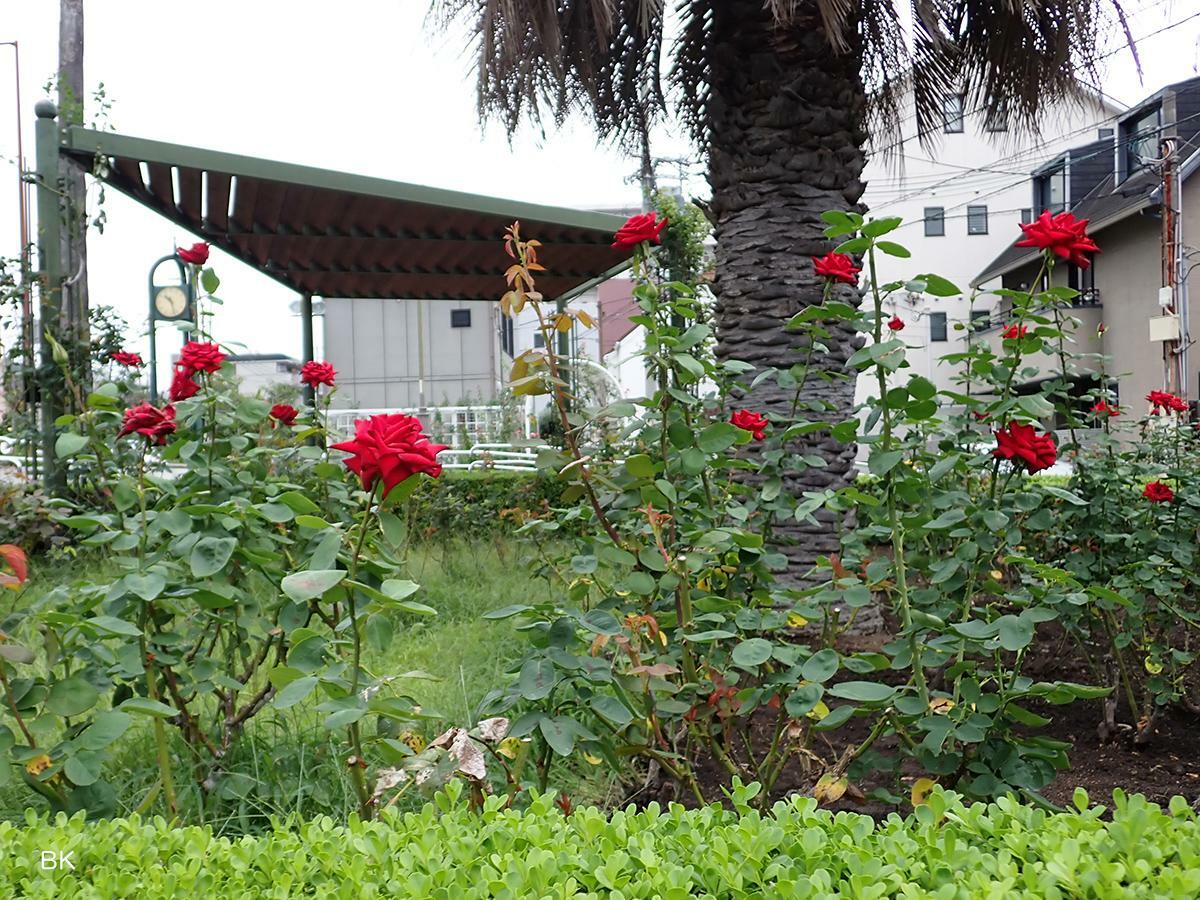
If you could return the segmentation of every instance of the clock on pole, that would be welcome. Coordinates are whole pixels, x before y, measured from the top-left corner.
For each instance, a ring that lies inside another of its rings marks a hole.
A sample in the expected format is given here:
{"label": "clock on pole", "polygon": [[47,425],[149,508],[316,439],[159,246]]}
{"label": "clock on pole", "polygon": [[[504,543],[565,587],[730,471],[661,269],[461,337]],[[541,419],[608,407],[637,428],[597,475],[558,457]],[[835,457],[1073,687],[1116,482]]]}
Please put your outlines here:
{"label": "clock on pole", "polygon": [[[193,286],[189,283],[184,263],[174,253],[157,260],[151,267],[149,277],[149,306],[148,327],[150,343],[150,357],[149,372],[151,401],[158,403],[157,380],[157,349],[156,333],[158,322],[168,322],[184,326],[184,341],[189,338],[188,332],[195,328],[196,312]],[[166,267],[160,277],[159,269]],[[174,266],[165,266],[170,262]]]}

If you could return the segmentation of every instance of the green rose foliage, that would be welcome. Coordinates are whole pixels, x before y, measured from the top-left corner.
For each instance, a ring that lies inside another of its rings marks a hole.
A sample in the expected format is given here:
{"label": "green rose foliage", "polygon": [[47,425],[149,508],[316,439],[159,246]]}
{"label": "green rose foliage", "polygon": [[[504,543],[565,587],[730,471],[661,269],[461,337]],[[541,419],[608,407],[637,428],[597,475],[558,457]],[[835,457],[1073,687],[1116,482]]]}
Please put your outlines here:
{"label": "green rose foliage", "polygon": [[[860,258],[868,284],[865,304],[855,288],[828,282],[823,303],[806,308],[785,324],[806,338],[794,366],[764,371],[713,354],[710,295],[702,284],[664,281],[649,244],[638,248],[635,291],[652,395],[602,408],[580,409],[552,379],[545,381],[571,428],[562,451],[544,454],[545,469],[568,483],[557,519],[528,523],[526,533],[567,536],[558,555],[538,545],[555,593],[498,608],[492,617],[514,619],[529,639],[529,652],[513,667],[513,681],[488,697],[481,713],[513,715],[512,734],[526,741],[509,780],[547,783],[554,760],[578,752],[625,772],[632,757],[651,763],[699,800],[709,799],[696,773],[710,760],[732,778],[761,783],[765,801],[787,765],[804,766],[820,799],[833,800],[868,776],[882,799],[897,803],[908,793],[899,776],[914,771],[972,796],[989,797],[1014,791],[1034,797],[1068,762],[1069,745],[1037,734],[1049,720],[1029,707],[1106,696],[1109,688],[1035,680],[1022,672],[1038,628],[1059,618],[1077,592],[1028,551],[1038,537],[1061,527],[1062,509],[1085,503],[1074,489],[1045,485],[1032,476],[1070,448],[1071,439],[1046,436],[1044,422],[1069,416],[1077,403],[1070,353],[1073,291],[1056,287],[1030,293],[998,291],[1017,328],[1011,340],[974,340],[952,359],[964,374],[951,391],[909,371],[901,329],[889,326],[897,299],[923,294],[932,303],[961,292],[934,273],[885,284],[876,277],[877,255],[909,256],[891,237],[901,221],[829,212],[827,233],[839,252]],[[870,379],[871,395],[853,419],[836,422],[813,386],[828,374],[811,364],[849,331],[864,336],[843,377]],[[865,445],[867,472],[855,483],[795,496],[787,486],[797,473],[826,463],[811,447],[823,440]],[[816,524],[818,517],[847,523],[839,555],[787,579],[787,524]],[[882,604],[900,625],[893,640],[874,652],[849,652],[839,638],[863,608]],[[770,410],[746,410],[745,389],[768,380],[788,392],[793,402]],[[1055,371],[1032,392],[1015,389],[1045,367],[1048,358]],[[591,438],[621,428],[617,444]],[[821,732],[842,743],[832,751]],[[838,732],[854,718],[865,725]]]}

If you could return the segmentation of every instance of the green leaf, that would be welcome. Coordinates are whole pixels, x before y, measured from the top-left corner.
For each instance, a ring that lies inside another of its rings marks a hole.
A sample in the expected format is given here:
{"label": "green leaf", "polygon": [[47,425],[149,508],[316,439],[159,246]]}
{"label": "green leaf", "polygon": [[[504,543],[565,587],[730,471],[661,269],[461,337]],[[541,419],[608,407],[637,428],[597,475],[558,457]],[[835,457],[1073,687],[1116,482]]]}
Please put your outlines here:
{"label": "green leaf", "polygon": [[923,292],[939,297],[948,297],[961,295],[962,291],[950,281],[936,274],[923,274],[916,277],[925,285]]}
{"label": "green leaf", "polygon": [[534,608],[526,604],[513,604],[494,610],[489,611],[483,614],[482,618],[490,620],[499,620],[508,618],[533,609]]}
{"label": "green leaf", "polygon": [[93,685],[80,676],[74,676],[54,683],[51,688],[45,704],[47,710],[57,715],[66,717],[79,715],[94,707],[99,697],[99,693]]}
{"label": "green leaf", "polygon": [[637,454],[626,458],[624,465],[627,471],[636,478],[651,478],[654,476],[655,468],[654,464],[648,455],[642,454]]}
{"label": "green leaf", "polygon": [[285,709],[295,705],[307,698],[319,683],[319,677],[314,675],[308,675],[294,679],[284,686],[274,697],[273,706],[278,709]]}
{"label": "green leaf", "polygon": [[621,625],[610,611],[601,609],[592,609],[585,613],[580,620],[584,627],[593,633],[612,636],[621,633]]}
{"label": "green leaf", "polygon": [[90,750],[101,750],[109,746],[124,734],[132,722],[132,718],[127,714],[118,710],[98,712],[94,717],[92,723],[76,741],[82,748]]}
{"label": "green leaf", "polygon": [[831,686],[826,690],[830,695],[841,698],[866,703],[882,703],[892,698],[896,691],[894,687],[876,682],[858,681],[848,681]]}
{"label": "green leaf", "polygon": [[731,655],[733,662],[742,667],[751,668],[761,665],[771,658],[773,647],[770,641],[762,638],[751,638],[736,645]]}
{"label": "green leaf", "polygon": [[237,546],[237,539],[232,537],[225,538],[210,536],[201,538],[193,548],[190,557],[190,565],[192,573],[195,577],[200,578],[211,576],[224,569]]}
{"label": "green leaf", "polygon": [[123,711],[147,715],[162,718],[167,718],[177,714],[177,710],[161,702],[145,697],[136,696],[124,701],[119,708]]}
{"label": "green leaf", "polygon": [[553,664],[549,659],[543,657],[526,661],[521,670],[518,678],[517,685],[522,697],[528,700],[541,700],[549,695],[557,683],[558,679],[558,674]]}
{"label": "green leaf", "polygon": [[146,602],[152,601],[160,596],[166,585],[166,580],[161,574],[151,572],[143,575],[133,574],[127,575],[123,580],[125,588],[139,597]]}
{"label": "green leaf", "polygon": [[211,294],[215,293],[219,286],[220,281],[214,270],[210,267],[207,267],[202,270],[200,277],[201,285],[206,293]]}
{"label": "green leaf", "polygon": [[892,216],[876,219],[871,219],[864,223],[861,229],[862,234],[868,237],[879,237],[892,231],[899,227],[902,223],[902,218],[897,216]]}
{"label": "green leaf", "polygon": [[817,652],[806,661],[801,668],[801,674],[804,679],[809,681],[823,683],[833,676],[839,668],[840,657],[836,650],[826,648]]}
{"label": "green leaf", "polygon": [[975,640],[984,640],[995,636],[998,630],[997,623],[989,622],[979,619],[973,619],[965,622],[952,624],[951,628],[965,637]]}
{"label": "green leaf", "polygon": [[633,720],[633,714],[627,707],[614,697],[605,695],[595,695],[591,700],[591,706],[596,713],[605,719],[619,726],[624,726]]}
{"label": "green leaf", "polygon": [[905,456],[903,449],[894,451],[878,452],[870,454],[868,468],[870,473],[879,477],[884,476],[902,460]]}
{"label": "green leaf", "polygon": [[140,636],[142,632],[138,627],[124,620],[111,616],[104,615],[91,618],[85,621],[100,629],[115,634],[134,637]]}
{"label": "green leaf", "polygon": [[799,686],[785,701],[785,709],[790,716],[798,718],[805,715],[812,710],[821,699],[825,691],[821,684],[810,683]]}
{"label": "green leaf", "polygon": [[948,528],[963,521],[966,517],[964,510],[960,508],[954,508],[947,510],[926,524],[926,528],[930,530],[938,530]]}
{"label": "green leaf", "polygon": [[1013,615],[1004,615],[997,620],[999,640],[1002,647],[1006,650],[1014,652],[1023,649],[1031,643],[1034,632],[1034,623]]}
{"label": "green leaf", "polygon": [[697,442],[698,447],[705,453],[715,453],[722,452],[736,443],[740,429],[727,422],[717,422],[709,425],[700,432]]}
{"label": "green leaf", "polygon": [[263,503],[254,507],[269,521],[275,523],[284,523],[292,520],[295,516],[293,510],[285,504],[279,503]]}
{"label": "green leaf", "polygon": [[319,506],[303,494],[296,491],[288,491],[275,498],[280,502],[286,505],[298,514],[304,514],[317,515],[321,511]]}
{"label": "green leaf", "polygon": [[8,641],[0,645],[0,659],[4,659],[17,664],[30,664],[36,660],[36,655],[30,650],[22,645]]}
{"label": "green leaf", "polygon": [[285,594],[292,599],[299,602],[305,602],[322,596],[329,590],[342,582],[348,573],[344,570],[330,569],[305,570],[288,575],[282,579],[281,586]]}
{"label": "green leaf", "polygon": [[64,459],[71,457],[83,450],[88,444],[87,436],[71,432],[63,432],[57,439],[55,445],[55,453],[57,458]]}
{"label": "green leaf", "polygon": [[899,258],[911,258],[911,253],[905,246],[889,241],[880,241],[876,243],[877,249],[886,254]]}
{"label": "green leaf", "polygon": [[547,717],[540,720],[539,727],[548,744],[558,755],[569,756],[574,748],[576,732],[571,726],[573,723],[566,717],[559,716],[554,718]]}
{"label": "green leaf", "polygon": [[683,635],[683,639],[690,642],[701,643],[731,638],[735,636],[735,632],[715,629]]}
{"label": "green leaf", "polygon": [[80,787],[85,787],[98,781],[102,773],[103,765],[103,756],[93,751],[82,750],[67,758],[62,771],[71,782]]}

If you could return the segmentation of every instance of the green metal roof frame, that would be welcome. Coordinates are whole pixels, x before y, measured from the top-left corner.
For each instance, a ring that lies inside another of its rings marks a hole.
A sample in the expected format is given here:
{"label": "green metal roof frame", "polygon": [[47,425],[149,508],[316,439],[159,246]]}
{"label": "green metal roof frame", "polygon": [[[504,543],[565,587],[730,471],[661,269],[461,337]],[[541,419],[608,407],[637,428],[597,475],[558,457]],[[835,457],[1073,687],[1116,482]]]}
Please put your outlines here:
{"label": "green metal roof frame", "polygon": [[[571,298],[628,268],[633,263],[630,251],[611,248],[612,235],[625,221],[621,216],[479,195],[157,141],[75,126],[59,127],[61,153],[94,176],[291,289],[328,298],[367,296],[409,299],[496,299],[504,290],[500,260],[490,269],[479,264],[488,244],[501,251],[503,224],[520,219],[525,236],[543,241],[548,272],[542,277],[555,282],[556,288],[542,292],[557,301]],[[255,219],[245,226],[235,224],[233,216],[203,216],[199,184],[204,174],[211,191],[212,177],[267,186],[283,196],[297,195],[299,211],[273,208],[277,216],[294,216],[289,226],[264,226]],[[425,269],[418,260],[414,271],[409,263],[350,265],[311,263],[312,251],[325,238],[340,242],[341,251],[357,257],[364,251],[386,249],[393,260],[407,247],[442,252],[445,261]],[[388,216],[395,226],[359,228],[349,219],[332,230],[308,229],[304,219],[305,199],[313,196],[343,212],[357,204],[373,220]],[[251,241],[287,249],[288,266],[274,265],[249,249]],[[182,179],[185,172],[190,182],[190,196],[162,178]],[[153,184],[131,175],[148,166]],[[495,277],[495,286],[483,297],[484,279]],[[440,217],[455,217],[457,225],[441,228]],[[421,220],[407,230],[404,216]],[[338,290],[339,282],[358,289]],[[439,290],[422,287],[437,282]],[[164,167],[176,174],[163,177]]]}

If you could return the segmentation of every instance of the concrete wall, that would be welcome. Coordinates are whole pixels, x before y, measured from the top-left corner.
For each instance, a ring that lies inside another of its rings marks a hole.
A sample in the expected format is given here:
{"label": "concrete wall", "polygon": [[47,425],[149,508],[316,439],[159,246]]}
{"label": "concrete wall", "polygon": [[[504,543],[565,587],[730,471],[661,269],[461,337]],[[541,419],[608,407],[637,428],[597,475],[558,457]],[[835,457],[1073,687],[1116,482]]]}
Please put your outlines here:
{"label": "concrete wall", "polygon": [[239,360],[234,362],[236,375],[239,380],[239,390],[242,394],[253,396],[275,384],[284,383],[299,386],[299,362],[294,360]]}
{"label": "concrete wall", "polygon": [[[496,399],[499,373],[499,345],[494,301],[445,301],[329,299],[323,320],[326,359],[337,368],[339,389],[334,401],[338,408],[384,408],[488,402]],[[451,328],[451,310],[471,310],[470,327]]]}

